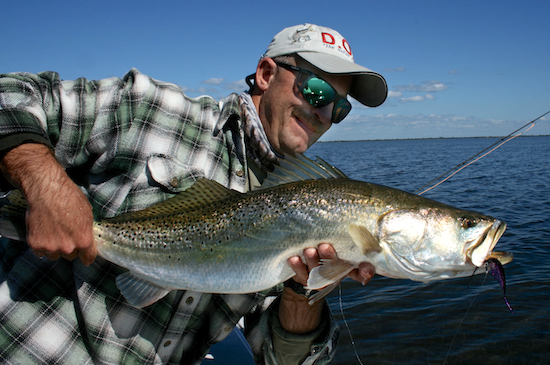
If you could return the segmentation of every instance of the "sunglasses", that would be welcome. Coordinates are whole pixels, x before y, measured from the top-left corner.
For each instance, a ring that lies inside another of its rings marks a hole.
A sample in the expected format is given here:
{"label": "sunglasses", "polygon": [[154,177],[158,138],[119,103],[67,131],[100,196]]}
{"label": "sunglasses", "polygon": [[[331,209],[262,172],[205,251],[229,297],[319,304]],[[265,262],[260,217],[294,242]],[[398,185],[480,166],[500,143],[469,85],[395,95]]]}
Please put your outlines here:
{"label": "sunglasses", "polygon": [[276,62],[277,65],[290,71],[295,71],[299,73],[296,79],[296,84],[299,91],[306,101],[313,106],[320,108],[328,105],[334,101],[334,104],[331,121],[334,123],[339,123],[347,116],[351,109],[351,105],[345,96],[340,96],[330,84],[313,73],[304,69],[284,63]]}

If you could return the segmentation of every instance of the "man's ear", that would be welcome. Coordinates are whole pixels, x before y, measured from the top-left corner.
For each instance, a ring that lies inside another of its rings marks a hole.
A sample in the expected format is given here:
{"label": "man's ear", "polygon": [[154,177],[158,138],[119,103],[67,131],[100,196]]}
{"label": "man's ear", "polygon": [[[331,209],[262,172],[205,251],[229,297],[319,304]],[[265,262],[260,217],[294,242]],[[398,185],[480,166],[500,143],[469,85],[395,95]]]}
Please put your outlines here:
{"label": "man's ear", "polygon": [[275,74],[277,66],[274,60],[268,57],[263,57],[259,62],[257,66],[255,80],[255,84],[262,93],[268,89],[269,85],[273,78]]}

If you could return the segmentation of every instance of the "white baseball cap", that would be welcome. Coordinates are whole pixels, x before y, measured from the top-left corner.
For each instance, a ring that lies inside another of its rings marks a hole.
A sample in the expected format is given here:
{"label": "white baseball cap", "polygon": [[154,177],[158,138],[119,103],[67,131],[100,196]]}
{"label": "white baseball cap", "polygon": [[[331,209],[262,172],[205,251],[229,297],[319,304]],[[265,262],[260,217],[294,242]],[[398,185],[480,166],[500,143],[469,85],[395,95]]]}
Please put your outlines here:
{"label": "white baseball cap", "polygon": [[274,37],[263,57],[268,57],[272,58],[285,55],[296,54],[314,66],[327,73],[334,74],[350,75],[354,77],[349,95],[366,106],[375,107],[381,105],[387,97],[387,85],[383,76],[369,69],[355,63],[350,45],[341,34],[332,29],[307,23],[300,25],[285,28]]}

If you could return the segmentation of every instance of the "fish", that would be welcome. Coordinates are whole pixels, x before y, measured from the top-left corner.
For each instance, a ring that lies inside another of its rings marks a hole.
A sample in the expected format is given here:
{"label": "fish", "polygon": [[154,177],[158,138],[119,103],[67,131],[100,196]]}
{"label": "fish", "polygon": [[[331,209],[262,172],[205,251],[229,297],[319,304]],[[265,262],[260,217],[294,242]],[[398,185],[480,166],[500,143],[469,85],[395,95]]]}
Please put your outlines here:
{"label": "fish", "polygon": [[[145,209],[94,222],[94,235],[99,256],[129,270],[116,278],[116,284],[129,303],[136,307],[144,307],[156,302],[173,290],[189,290],[208,293],[241,294],[267,290],[295,276],[287,261],[290,256],[303,255],[304,248],[315,247],[324,242],[332,244],[339,260],[324,260],[310,272],[306,289],[319,290],[314,300],[320,299],[362,262],[370,262],[375,268],[376,274],[390,278],[427,282],[473,275],[476,269],[493,257],[503,264],[513,261],[512,253],[492,251],[507,227],[505,222],[483,214],[457,208],[391,187],[350,179],[338,169],[319,159],[313,161],[302,155],[285,157],[259,188],[242,194],[205,178],[198,179],[190,188],[163,202]],[[1,209],[0,234],[24,240],[23,232],[10,223],[10,206]]]}

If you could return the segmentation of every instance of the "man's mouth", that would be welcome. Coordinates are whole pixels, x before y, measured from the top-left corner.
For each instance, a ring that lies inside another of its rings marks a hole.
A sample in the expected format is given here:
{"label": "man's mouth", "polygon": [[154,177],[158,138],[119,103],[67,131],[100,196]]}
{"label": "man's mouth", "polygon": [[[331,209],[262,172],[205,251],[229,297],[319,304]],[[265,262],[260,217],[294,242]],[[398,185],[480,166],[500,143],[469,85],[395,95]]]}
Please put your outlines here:
{"label": "man's mouth", "polygon": [[304,129],[311,133],[316,132],[310,125],[297,118],[298,124],[300,124],[302,127]]}
{"label": "man's mouth", "polygon": [[311,122],[309,117],[303,113],[298,112],[294,112],[293,116],[299,125],[309,134],[318,132],[316,126],[315,128],[315,123]]}

